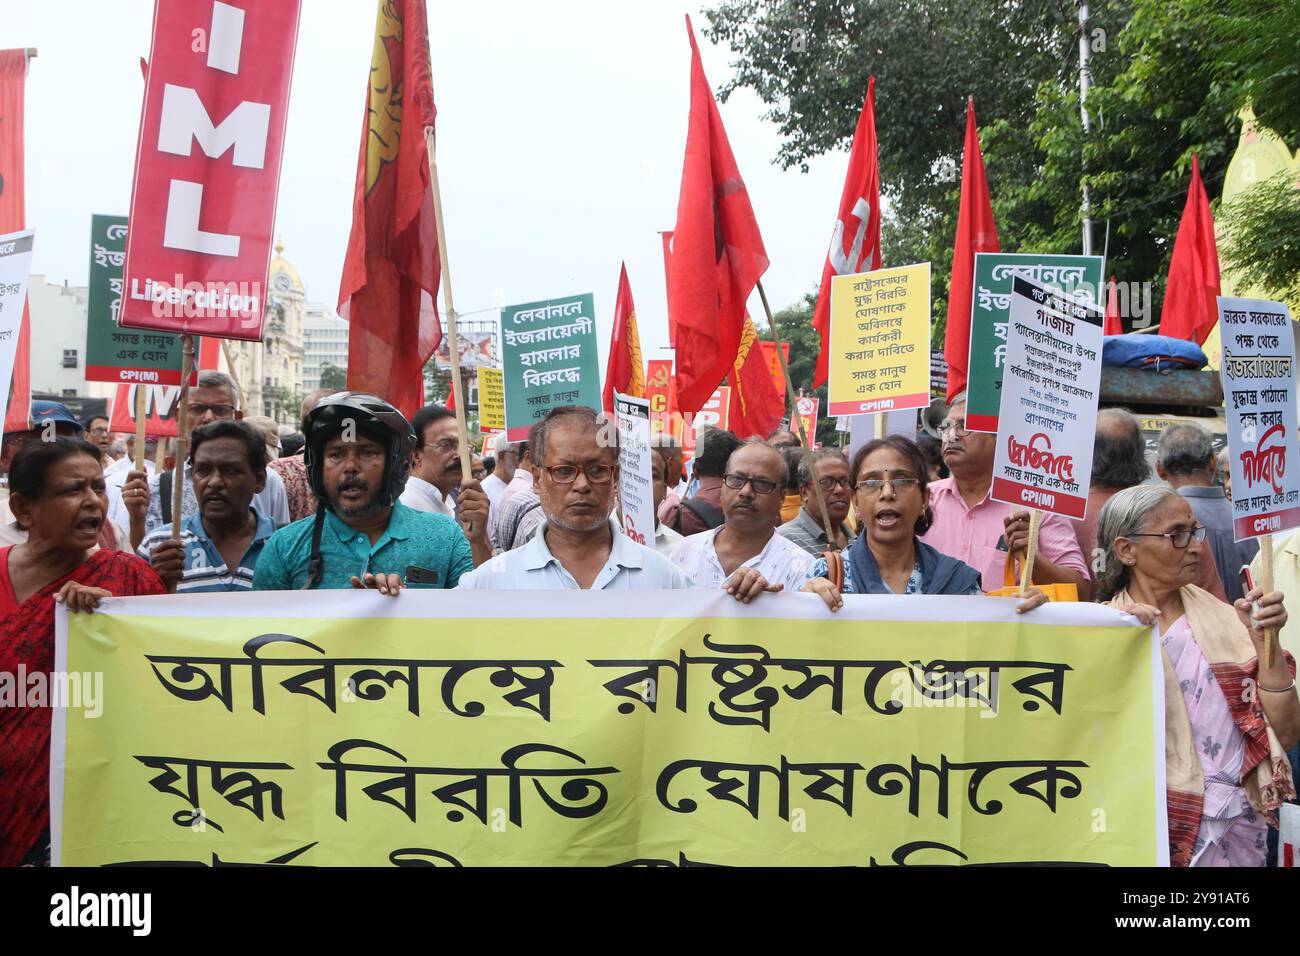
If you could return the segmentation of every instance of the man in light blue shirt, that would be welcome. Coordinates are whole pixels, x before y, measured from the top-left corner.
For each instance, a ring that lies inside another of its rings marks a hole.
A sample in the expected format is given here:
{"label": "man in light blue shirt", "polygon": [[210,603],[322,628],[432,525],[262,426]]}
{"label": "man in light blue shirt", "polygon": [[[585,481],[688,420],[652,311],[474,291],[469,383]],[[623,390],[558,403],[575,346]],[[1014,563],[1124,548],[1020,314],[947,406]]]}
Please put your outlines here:
{"label": "man in light blue shirt", "polygon": [[546,520],[528,545],[500,554],[460,579],[459,588],[502,590],[626,589],[684,589],[690,586],[684,574],[662,555],[622,535],[610,518],[615,484],[618,473],[616,432],[592,409],[572,406],[557,408],[530,430],[528,447],[538,466],[536,488]]}

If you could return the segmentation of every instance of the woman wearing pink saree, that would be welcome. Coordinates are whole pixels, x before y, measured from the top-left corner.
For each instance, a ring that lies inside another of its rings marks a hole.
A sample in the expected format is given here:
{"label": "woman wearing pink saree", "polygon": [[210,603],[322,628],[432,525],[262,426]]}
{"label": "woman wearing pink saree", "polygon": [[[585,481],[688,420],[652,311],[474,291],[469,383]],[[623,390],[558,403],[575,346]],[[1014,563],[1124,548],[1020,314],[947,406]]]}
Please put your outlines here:
{"label": "woman wearing pink saree", "polygon": [[[1098,541],[1108,549],[1099,582],[1099,598],[1160,630],[1165,674],[1166,776],[1171,863],[1176,866],[1263,866],[1268,824],[1276,826],[1278,806],[1296,795],[1286,751],[1300,739],[1300,698],[1296,692],[1295,661],[1277,645],[1276,631],[1287,619],[1280,592],[1263,593],[1257,588],[1231,607],[1195,585],[1205,536],[1185,498],[1166,487],[1138,486],[1116,494],[1099,516]],[[1265,632],[1272,628],[1274,664],[1263,668]]]}

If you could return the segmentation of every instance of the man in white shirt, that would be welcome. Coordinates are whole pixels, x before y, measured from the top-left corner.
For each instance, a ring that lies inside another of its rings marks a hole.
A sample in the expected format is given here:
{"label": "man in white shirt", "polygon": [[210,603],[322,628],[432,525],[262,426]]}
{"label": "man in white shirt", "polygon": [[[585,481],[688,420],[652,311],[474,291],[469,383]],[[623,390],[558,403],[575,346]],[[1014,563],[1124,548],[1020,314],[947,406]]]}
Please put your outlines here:
{"label": "man in white shirt", "polygon": [[[420,409],[411,420],[417,445],[411,455],[411,471],[399,501],[414,510],[445,515],[460,523],[472,550],[476,566],[491,557],[492,550],[488,534],[489,500],[477,481],[464,475],[460,455],[460,443],[455,413],[440,404],[429,404]],[[453,490],[460,498],[453,498]]]}
{"label": "man in white shirt", "polygon": [[814,557],[775,531],[788,476],[788,467],[780,451],[760,441],[750,441],[738,448],[726,462],[721,501],[726,523],[716,529],[686,537],[674,550],[670,559],[685,572],[695,588],[723,588],[746,603],[762,591],[800,591]]}
{"label": "man in white shirt", "polygon": [[514,476],[516,469],[519,465],[521,452],[518,444],[507,441],[505,434],[499,434],[493,439],[492,452],[495,458],[494,471],[483,480],[482,487],[490,502],[488,525],[490,530],[495,528],[497,512],[503,500],[507,486]]}
{"label": "man in white shirt", "polygon": [[536,488],[546,520],[530,542],[515,550],[504,552],[459,579],[458,587],[468,589],[514,590],[615,589],[684,589],[689,586],[685,577],[667,558],[621,534],[609,517],[618,473],[617,445],[602,444],[604,419],[591,408],[559,407],[531,429],[529,447],[540,463]]}
{"label": "man in white shirt", "polygon": [[[665,455],[665,449],[658,447],[652,447],[651,461],[652,465],[653,495],[653,503],[656,519],[655,549],[661,554],[669,557],[677,544],[684,540],[684,536],[666,525],[658,518],[659,510],[668,493],[667,481],[669,462],[673,460],[671,453]],[[680,468],[680,456],[676,461]]]}
{"label": "man in white shirt", "polygon": [[416,510],[456,517],[456,505],[451,492],[461,484],[462,470],[459,453],[459,441],[454,413],[440,405],[431,404],[423,407],[414,416],[411,423],[416,436],[416,449],[412,454],[410,475],[400,499],[403,504]]}

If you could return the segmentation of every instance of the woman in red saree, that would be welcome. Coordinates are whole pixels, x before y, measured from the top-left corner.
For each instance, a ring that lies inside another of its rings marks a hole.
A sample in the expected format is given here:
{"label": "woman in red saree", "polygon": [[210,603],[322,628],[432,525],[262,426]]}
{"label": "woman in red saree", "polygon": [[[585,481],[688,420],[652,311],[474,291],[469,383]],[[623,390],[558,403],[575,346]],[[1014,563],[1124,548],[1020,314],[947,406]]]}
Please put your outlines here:
{"label": "woman in red saree", "polygon": [[[128,553],[94,548],[106,520],[107,502],[98,449],[82,440],[62,437],[51,441],[31,442],[16,455],[10,466],[10,503],[16,518],[29,532],[27,542],[0,550],[0,671],[16,681],[20,666],[28,675],[54,671],[55,605],[63,603],[72,612],[91,612],[103,597],[166,593],[164,585],[146,562]],[[15,706],[0,706],[0,866],[49,864],[49,757],[51,717],[50,706],[26,706],[26,688],[15,686]]]}
{"label": "woman in red saree", "polygon": [[[1170,855],[1173,866],[1263,866],[1268,825],[1276,826],[1278,806],[1296,795],[1287,753],[1300,737],[1300,697],[1296,692],[1295,661],[1277,645],[1277,632],[1288,620],[1280,592],[1263,593],[1257,588],[1231,606],[1195,585],[1205,533],[1184,497],[1167,488],[1140,485],[1117,493],[1100,514],[1098,540],[1108,548],[1099,581],[1100,599],[1159,630],[1165,681],[1166,776]],[[1267,668],[1261,663],[1266,640],[1273,643],[1274,663]]]}

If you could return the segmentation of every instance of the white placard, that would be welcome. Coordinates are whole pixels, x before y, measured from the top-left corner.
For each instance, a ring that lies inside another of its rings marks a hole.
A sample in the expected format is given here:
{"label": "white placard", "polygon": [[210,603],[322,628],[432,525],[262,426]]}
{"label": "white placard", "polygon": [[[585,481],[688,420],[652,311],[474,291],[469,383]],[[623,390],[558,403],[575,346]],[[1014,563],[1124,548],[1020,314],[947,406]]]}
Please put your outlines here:
{"label": "white placard", "polygon": [[621,525],[625,535],[640,544],[653,548],[655,544],[656,524],[653,497],[653,485],[651,451],[650,405],[648,400],[614,393],[614,402],[620,446],[620,467],[619,490]]}
{"label": "white placard", "polygon": [[9,399],[21,322],[25,303],[34,239],[34,229],[0,236],[0,421],[4,420]]}
{"label": "white placard", "polygon": [[1100,385],[1104,314],[1092,305],[1063,295],[1017,274],[1012,284],[991,499],[1079,520],[1086,516]]}
{"label": "white placard", "polygon": [[1290,312],[1285,304],[1266,300],[1218,297],[1222,342],[1221,375],[1226,413],[1233,500],[1234,538],[1239,541],[1300,527],[1300,465],[1297,461],[1296,349]]}

